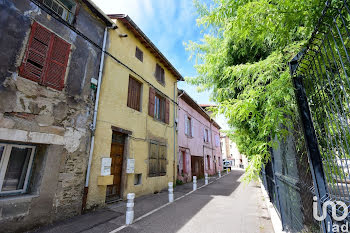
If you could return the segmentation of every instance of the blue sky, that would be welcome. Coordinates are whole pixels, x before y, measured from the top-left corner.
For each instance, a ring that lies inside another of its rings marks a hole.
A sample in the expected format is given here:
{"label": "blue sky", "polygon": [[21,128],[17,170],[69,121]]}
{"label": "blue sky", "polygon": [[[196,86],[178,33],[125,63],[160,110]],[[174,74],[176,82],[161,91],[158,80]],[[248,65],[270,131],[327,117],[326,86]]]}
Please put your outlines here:
{"label": "blue sky", "polygon": [[[189,52],[185,51],[184,42],[193,41],[199,41],[201,38],[200,29],[196,25],[196,12],[191,0],[92,0],[107,14],[114,14],[119,13],[128,14],[131,18],[152,41],[174,66],[184,77],[191,76],[195,76],[196,72],[193,67],[194,61],[189,61]],[[187,92],[200,104],[208,103],[212,103],[209,99],[209,92],[204,92],[198,93],[195,86],[190,85],[180,81],[179,87]]]}

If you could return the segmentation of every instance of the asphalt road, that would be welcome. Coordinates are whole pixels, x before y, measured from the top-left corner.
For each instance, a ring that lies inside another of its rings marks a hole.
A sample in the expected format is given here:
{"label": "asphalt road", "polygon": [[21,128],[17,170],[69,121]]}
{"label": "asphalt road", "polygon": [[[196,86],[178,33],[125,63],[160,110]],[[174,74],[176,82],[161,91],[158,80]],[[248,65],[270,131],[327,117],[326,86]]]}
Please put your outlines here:
{"label": "asphalt road", "polygon": [[264,203],[260,187],[257,183],[253,182],[249,184],[242,183],[240,178],[244,171],[234,170],[228,175],[165,207],[131,225],[119,231],[125,233],[199,233],[273,233],[273,227],[266,207]]}

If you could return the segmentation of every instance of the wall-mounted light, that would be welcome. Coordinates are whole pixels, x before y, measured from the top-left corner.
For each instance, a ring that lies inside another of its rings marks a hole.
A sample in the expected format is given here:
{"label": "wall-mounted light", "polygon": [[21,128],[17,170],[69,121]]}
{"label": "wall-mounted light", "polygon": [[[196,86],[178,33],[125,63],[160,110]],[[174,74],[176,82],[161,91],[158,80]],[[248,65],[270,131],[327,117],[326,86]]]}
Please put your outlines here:
{"label": "wall-mounted light", "polygon": [[119,34],[119,37],[124,38],[129,36],[126,34]]}

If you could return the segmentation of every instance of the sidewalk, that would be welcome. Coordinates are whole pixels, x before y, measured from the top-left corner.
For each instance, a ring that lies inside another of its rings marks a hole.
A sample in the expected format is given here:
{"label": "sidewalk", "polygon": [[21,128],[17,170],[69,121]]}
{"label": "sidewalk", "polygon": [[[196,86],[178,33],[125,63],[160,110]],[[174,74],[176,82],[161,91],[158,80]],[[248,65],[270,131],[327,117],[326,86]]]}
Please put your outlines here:
{"label": "sidewalk", "polygon": [[268,211],[263,200],[263,196],[259,184],[253,181],[248,185],[241,182],[244,171],[240,169],[236,169],[231,171],[228,175],[224,174],[220,180],[217,176],[210,177],[208,186],[204,186],[204,179],[198,180],[197,185],[197,190],[192,193],[192,183],[188,183],[174,188],[174,203],[168,203],[168,192],[165,190],[159,193],[142,196],[135,199],[135,215],[133,225],[125,226],[125,217],[126,205],[125,201],[109,205],[105,208],[44,227],[32,232],[45,233],[115,233],[119,232],[130,233],[202,233],[270,233],[274,232]]}
{"label": "sidewalk", "polygon": [[[103,208],[81,215],[73,217],[63,221],[57,222],[51,225],[45,226],[30,232],[33,233],[60,233],[64,232],[69,233],[75,233],[88,232],[95,233],[108,232],[119,227],[124,225],[125,223],[126,201],[121,201],[114,204],[111,204]],[[141,216],[167,203],[168,203],[168,190],[163,190],[159,193],[146,195],[135,198],[135,206],[134,210],[135,214],[134,220]],[[193,190],[193,183],[187,183],[174,188],[174,199],[175,199]],[[204,178],[197,181],[197,186],[198,188],[204,185]],[[218,175],[209,177],[209,183],[217,179]]]}

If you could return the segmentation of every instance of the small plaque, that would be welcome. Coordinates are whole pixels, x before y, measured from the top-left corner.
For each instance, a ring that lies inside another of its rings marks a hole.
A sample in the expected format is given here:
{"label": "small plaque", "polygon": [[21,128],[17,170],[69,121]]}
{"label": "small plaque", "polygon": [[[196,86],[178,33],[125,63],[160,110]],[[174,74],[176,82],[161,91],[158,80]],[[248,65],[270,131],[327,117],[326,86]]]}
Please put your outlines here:
{"label": "small plaque", "polygon": [[107,176],[111,175],[111,166],[112,158],[102,158],[101,167],[101,176]]}
{"label": "small plaque", "polygon": [[128,159],[127,162],[127,166],[126,173],[130,174],[133,173],[134,173],[135,167],[135,159]]}

